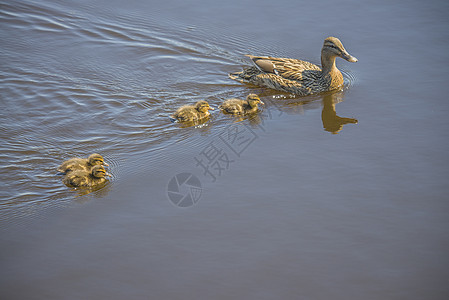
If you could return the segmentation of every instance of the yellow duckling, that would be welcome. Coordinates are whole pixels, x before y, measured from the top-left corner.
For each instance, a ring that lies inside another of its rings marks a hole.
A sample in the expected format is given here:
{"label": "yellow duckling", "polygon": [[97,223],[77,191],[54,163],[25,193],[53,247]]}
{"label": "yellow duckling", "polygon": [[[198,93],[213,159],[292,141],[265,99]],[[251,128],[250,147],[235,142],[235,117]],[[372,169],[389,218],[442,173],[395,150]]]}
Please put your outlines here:
{"label": "yellow duckling", "polygon": [[218,107],[225,113],[230,114],[240,115],[244,115],[252,113],[257,112],[259,103],[265,105],[260,99],[258,95],[254,94],[249,94],[245,100],[237,99],[229,99],[223,102],[224,103]]}
{"label": "yellow duckling", "polygon": [[106,171],[103,166],[99,165],[95,165],[90,172],[85,170],[76,170],[69,173],[63,178],[63,183],[69,187],[91,187],[96,186],[102,184],[107,181],[105,177],[110,175]]}
{"label": "yellow duckling", "polygon": [[214,108],[210,107],[207,101],[201,100],[203,101],[199,101],[194,105],[186,105],[179,108],[171,117],[171,118],[176,120],[180,122],[188,122],[204,120],[210,116],[209,110],[214,110]]}
{"label": "yellow duckling", "polygon": [[303,96],[338,89],[343,86],[343,77],[341,73],[337,68],[335,62],[336,57],[340,57],[350,62],[357,62],[358,60],[347,52],[339,39],[334,37],[329,37],[325,39],[321,52],[321,68],[315,64],[297,59],[281,58],[277,58],[265,56],[256,56],[248,55],[256,66],[248,68],[243,71],[229,74],[230,78],[243,83],[250,83],[256,85]]}
{"label": "yellow duckling", "polygon": [[95,153],[90,155],[87,159],[77,158],[72,158],[64,162],[59,166],[57,170],[62,173],[67,173],[72,171],[79,170],[89,171],[96,165],[101,165],[108,166],[108,164],[104,162],[104,161],[103,157],[99,154]]}

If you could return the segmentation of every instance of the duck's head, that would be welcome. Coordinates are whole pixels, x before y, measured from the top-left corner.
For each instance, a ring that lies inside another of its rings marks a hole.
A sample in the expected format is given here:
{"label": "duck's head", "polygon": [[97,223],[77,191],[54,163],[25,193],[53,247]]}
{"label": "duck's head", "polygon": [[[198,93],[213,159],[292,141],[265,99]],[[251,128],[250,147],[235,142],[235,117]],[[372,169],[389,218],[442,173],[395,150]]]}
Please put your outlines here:
{"label": "duck's head", "polygon": [[195,109],[200,112],[203,113],[208,113],[209,110],[214,110],[214,108],[210,107],[210,106],[207,101],[201,100],[203,101],[198,101],[195,105]]}
{"label": "duck's head", "polygon": [[95,154],[91,154],[88,158],[88,163],[93,166],[97,165],[101,165],[108,166],[108,164],[104,162],[104,158],[99,154],[97,153],[93,153]]}
{"label": "duck's head", "polygon": [[96,177],[97,178],[103,178],[110,175],[111,174],[108,174],[103,166],[99,165],[95,165],[92,169],[91,172],[92,176]]}
{"label": "duck's head", "polygon": [[248,103],[251,107],[254,107],[257,106],[259,103],[263,105],[265,104],[262,102],[257,94],[249,94],[246,99],[247,99]]}
{"label": "duck's head", "polygon": [[324,55],[330,57],[340,57],[350,62],[356,62],[359,60],[358,59],[348,53],[339,39],[334,37],[329,37],[324,40],[324,42],[322,50],[322,55]]}

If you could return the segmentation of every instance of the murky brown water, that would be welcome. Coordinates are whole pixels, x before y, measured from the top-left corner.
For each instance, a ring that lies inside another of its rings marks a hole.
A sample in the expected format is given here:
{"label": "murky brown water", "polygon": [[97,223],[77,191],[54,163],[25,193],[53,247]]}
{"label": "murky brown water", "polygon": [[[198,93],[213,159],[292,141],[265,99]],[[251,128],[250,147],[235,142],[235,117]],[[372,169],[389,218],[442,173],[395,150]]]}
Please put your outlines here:
{"label": "murky brown water", "polygon": [[[207,1],[171,1],[166,3],[93,1],[30,1],[2,1],[0,5],[0,118],[0,162],[1,288],[4,299],[126,299],[446,299],[449,293],[448,251],[449,247],[448,94],[448,4],[443,1],[369,1],[323,1],[299,5],[298,1],[224,1],[212,4]],[[226,75],[250,64],[243,54],[304,58],[317,64],[324,37],[339,36],[348,51],[359,59],[358,64],[337,61],[347,80],[345,91],[301,98],[233,82]],[[206,99],[216,108],[224,98],[245,96],[257,92],[266,105],[257,117],[237,119],[216,112],[204,126],[183,128],[167,118],[178,106]],[[84,156],[99,151],[109,163],[113,177],[106,187],[86,195],[65,187],[55,169],[65,158]]]}

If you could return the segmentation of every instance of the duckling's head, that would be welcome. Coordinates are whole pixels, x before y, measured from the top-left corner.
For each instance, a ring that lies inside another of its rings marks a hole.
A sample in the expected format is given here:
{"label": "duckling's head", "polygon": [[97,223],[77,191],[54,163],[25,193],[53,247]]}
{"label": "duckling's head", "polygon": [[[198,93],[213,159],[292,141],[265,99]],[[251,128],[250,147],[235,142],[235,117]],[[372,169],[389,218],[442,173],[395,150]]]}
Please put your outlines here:
{"label": "duckling's head", "polygon": [[103,178],[109,175],[106,171],[104,167],[100,165],[96,165],[92,168],[91,175],[97,178]]}
{"label": "duckling's head", "polygon": [[247,100],[250,106],[253,107],[257,106],[258,103],[259,105],[259,103],[263,105],[265,104],[262,102],[257,94],[250,94],[247,96]]}
{"label": "duckling's head", "polygon": [[104,158],[99,154],[97,153],[93,153],[95,154],[91,154],[88,158],[88,163],[93,166],[98,165],[103,165],[108,166],[108,164],[104,162]]}
{"label": "duckling's head", "polygon": [[214,108],[210,107],[210,106],[207,101],[201,100],[203,101],[198,101],[195,106],[195,109],[200,112],[203,113],[208,113],[208,110],[214,110]]}
{"label": "duckling's head", "polygon": [[324,42],[322,50],[322,54],[333,57],[337,56],[342,58],[350,62],[356,62],[359,60],[358,59],[348,53],[339,39],[335,37],[329,37],[324,40]]}

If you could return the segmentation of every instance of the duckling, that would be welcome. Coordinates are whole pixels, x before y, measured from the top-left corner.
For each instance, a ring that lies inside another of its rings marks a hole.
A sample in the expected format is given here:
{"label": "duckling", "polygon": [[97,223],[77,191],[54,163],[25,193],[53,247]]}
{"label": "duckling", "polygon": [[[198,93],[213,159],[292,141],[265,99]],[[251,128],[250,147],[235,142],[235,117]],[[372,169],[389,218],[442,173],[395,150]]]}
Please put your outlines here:
{"label": "duckling", "polygon": [[110,175],[106,171],[103,166],[99,165],[94,165],[90,172],[85,170],[75,170],[67,174],[63,179],[63,183],[69,187],[91,187],[99,185],[106,181],[105,177]]}
{"label": "duckling", "polygon": [[235,98],[224,101],[219,107],[224,113],[231,114],[240,115],[244,115],[252,113],[257,112],[259,103],[265,105],[260,99],[258,95],[254,94],[249,94],[246,98],[246,100],[236,99]]}
{"label": "duckling", "polygon": [[171,117],[173,119],[182,122],[200,121],[210,116],[209,110],[214,110],[214,108],[210,107],[207,101],[201,100],[203,101],[199,101],[194,105],[186,105],[179,108]]}
{"label": "duckling", "polygon": [[277,58],[265,56],[258,56],[246,55],[251,59],[255,66],[239,72],[229,74],[230,78],[243,83],[250,83],[255,85],[295,94],[302,96],[338,89],[343,86],[343,77],[341,73],[337,68],[335,62],[336,57],[340,57],[350,62],[357,62],[358,60],[347,52],[339,39],[335,37],[329,37],[325,39],[321,52],[321,68],[315,64],[297,59],[281,58]]}
{"label": "duckling", "polygon": [[62,163],[58,168],[57,171],[65,174],[72,171],[79,170],[90,171],[94,165],[101,165],[108,166],[108,164],[104,162],[104,161],[103,157],[99,154],[95,153],[90,155],[87,159],[77,158],[72,158]]}

